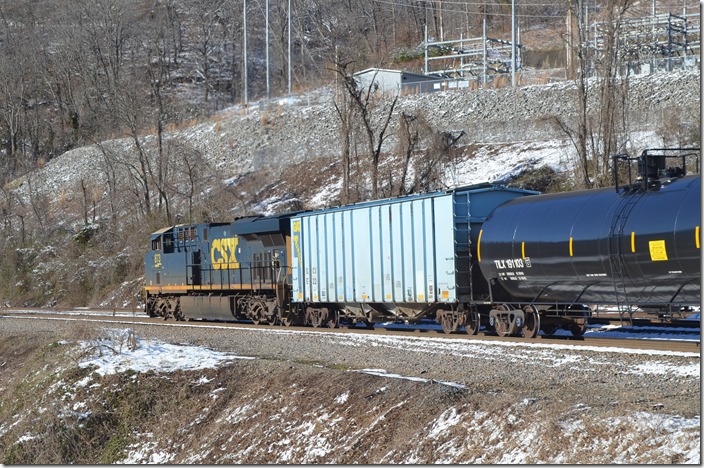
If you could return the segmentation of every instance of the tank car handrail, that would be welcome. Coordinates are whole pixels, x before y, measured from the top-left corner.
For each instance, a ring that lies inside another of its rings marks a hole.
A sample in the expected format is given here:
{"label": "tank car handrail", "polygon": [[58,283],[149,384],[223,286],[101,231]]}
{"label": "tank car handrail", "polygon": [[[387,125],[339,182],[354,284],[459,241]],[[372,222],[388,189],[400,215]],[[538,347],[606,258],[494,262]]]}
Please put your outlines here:
{"label": "tank car handrail", "polygon": [[[621,187],[619,177],[619,161],[627,162],[628,166],[628,186],[623,186],[624,192],[643,190],[657,190],[662,184],[661,179],[670,180],[687,176],[686,157],[696,156],[697,160],[696,168],[699,167],[700,148],[694,147],[685,147],[681,148],[653,148],[645,149],[638,157],[631,157],[626,153],[612,155],[615,189],[618,193]],[[667,158],[681,158],[681,166],[665,168]],[[634,184],[632,178],[632,165],[633,161],[637,162],[638,183]]]}

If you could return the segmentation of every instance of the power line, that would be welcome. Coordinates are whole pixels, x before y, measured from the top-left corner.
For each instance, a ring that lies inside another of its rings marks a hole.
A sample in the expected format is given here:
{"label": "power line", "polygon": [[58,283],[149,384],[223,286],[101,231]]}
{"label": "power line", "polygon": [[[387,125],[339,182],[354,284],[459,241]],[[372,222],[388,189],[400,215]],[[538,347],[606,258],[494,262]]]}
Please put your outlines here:
{"label": "power line", "polygon": [[[518,14],[517,12],[516,17],[525,18],[541,18],[546,19],[555,18],[555,14],[538,15],[524,14]],[[454,13],[468,13],[468,11],[463,9],[443,8],[443,12]],[[390,0],[373,0],[375,3],[389,5],[398,5],[398,3]],[[492,16],[507,17],[512,17],[511,13],[506,13],[487,12],[485,13]],[[481,3],[469,3],[447,2],[451,4],[458,5],[485,6]],[[426,10],[423,5],[404,4],[404,6],[419,10]],[[528,6],[564,6],[564,2],[551,4],[533,4]],[[478,10],[473,10],[472,13],[478,13]],[[443,0],[443,5],[446,3]]]}

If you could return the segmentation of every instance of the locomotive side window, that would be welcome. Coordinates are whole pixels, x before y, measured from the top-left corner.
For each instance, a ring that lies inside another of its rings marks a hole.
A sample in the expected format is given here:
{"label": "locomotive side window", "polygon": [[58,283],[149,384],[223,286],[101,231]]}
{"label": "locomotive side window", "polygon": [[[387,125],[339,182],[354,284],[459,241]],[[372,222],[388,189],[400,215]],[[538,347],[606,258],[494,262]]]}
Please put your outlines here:
{"label": "locomotive side window", "polygon": [[174,247],[173,236],[169,235],[165,235],[163,241],[163,249],[165,254],[172,253],[174,252]]}
{"label": "locomotive side window", "polygon": [[265,261],[263,265],[264,269],[264,277],[265,281],[273,281],[271,263],[272,257],[271,252],[268,252],[264,254],[264,259]]}
{"label": "locomotive side window", "polygon": [[260,276],[260,254],[253,254],[253,258],[252,256],[253,261],[251,271],[252,269],[252,276],[254,281],[260,281],[261,277]]}
{"label": "locomotive side window", "polygon": [[158,237],[152,240],[152,250],[155,251],[160,251],[162,247],[162,240],[161,236]]}

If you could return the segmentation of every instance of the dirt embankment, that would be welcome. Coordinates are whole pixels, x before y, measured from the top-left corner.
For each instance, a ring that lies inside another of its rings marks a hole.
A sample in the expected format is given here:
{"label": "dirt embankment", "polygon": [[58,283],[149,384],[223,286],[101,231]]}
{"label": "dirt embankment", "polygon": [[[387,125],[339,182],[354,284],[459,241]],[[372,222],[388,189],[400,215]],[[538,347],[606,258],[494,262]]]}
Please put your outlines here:
{"label": "dirt embankment", "polygon": [[[46,321],[28,326],[29,320],[3,320],[0,343],[0,393],[0,463],[338,463],[670,463],[699,461],[699,377],[676,374],[639,375],[635,365],[692,366],[699,358],[670,358],[568,351],[562,358],[533,356],[501,345],[484,348],[466,344],[473,353],[414,352],[380,341],[365,345],[354,339],[339,339],[333,347],[325,338],[278,333],[242,332],[166,327],[137,327],[137,347],[147,336],[177,343],[203,345],[251,357],[206,370],[159,373],[152,371],[126,371],[104,376],[76,365],[87,353],[123,353],[131,344],[77,348],[79,342],[96,342],[100,327]],[[404,375],[404,379],[365,373],[364,368],[381,368]],[[421,341],[408,344],[413,347],[433,347]]]}

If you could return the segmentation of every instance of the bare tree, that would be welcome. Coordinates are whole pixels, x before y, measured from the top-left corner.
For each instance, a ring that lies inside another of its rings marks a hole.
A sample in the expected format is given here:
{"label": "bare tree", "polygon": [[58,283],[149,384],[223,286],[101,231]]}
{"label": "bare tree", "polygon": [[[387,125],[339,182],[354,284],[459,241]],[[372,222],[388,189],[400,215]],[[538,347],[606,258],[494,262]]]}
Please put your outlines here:
{"label": "bare tree", "polygon": [[400,196],[406,194],[406,178],[411,164],[412,158],[416,151],[421,138],[418,118],[414,115],[407,114],[402,112],[399,119],[399,134],[398,155],[402,162],[402,169],[397,188],[396,195]]}
{"label": "bare tree", "polygon": [[371,164],[371,180],[372,198],[377,200],[379,192],[379,168],[382,146],[388,136],[387,132],[399,94],[395,93],[386,107],[387,99],[383,94],[378,92],[374,77],[370,81],[366,88],[360,85],[353,75],[348,73],[347,69],[351,62],[344,63],[338,62],[335,70],[340,76],[342,84],[350,100],[350,104],[354,109],[354,115],[366,138],[367,156]]}
{"label": "bare tree", "polygon": [[[340,86],[336,86],[336,97],[334,104],[340,122],[339,131],[341,142],[342,176],[341,201],[343,204],[350,203],[350,159],[351,143],[352,121],[352,108],[349,95],[343,87],[342,92],[338,93]],[[337,62],[338,72],[338,77],[343,75],[345,66]]]}
{"label": "bare tree", "polygon": [[[586,28],[581,15],[581,9],[577,8],[575,16],[579,18],[577,32],[578,36],[577,49],[578,69],[576,75],[577,97],[577,113],[576,128],[573,128],[564,120],[556,116],[552,119],[570,139],[577,155],[577,168],[579,184],[586,188],[608,185],[611,180],[610,156],[621,151],[623,146],[618,142],[627,131],[628,123],[626,110],[629,104],[628,95],[628,77],[620,77],[620,69],[622,62],[622,57],[619,31],[621,22],[631,4],[631,0],[608,0],[604,10],[603,22],[605,26],[603,47],[598,58],[588,57],[585,46]],[[590,80],[589,75],[591,66],[596,69],[598,77]],[[594,103],[595,108],[590,110],[589,101]],[[575,9],[576,3],[572,0],[570,7]]]}
{"label": "bare tree", "polygon": [[195,19],[193,26],[187,33],[191,42],[195,45],[196,51],[198,55],[198,62],[199,66],[198,71],[203,81],[204,95],[204,103],[207,105],[212,85],[211,80],[211,75],[212,69],[211,64],[212,56],[218,43],[217,38],[220,34],[222,11],[225,5],[225,0],[189,0],[186,4],[190,15]]}

